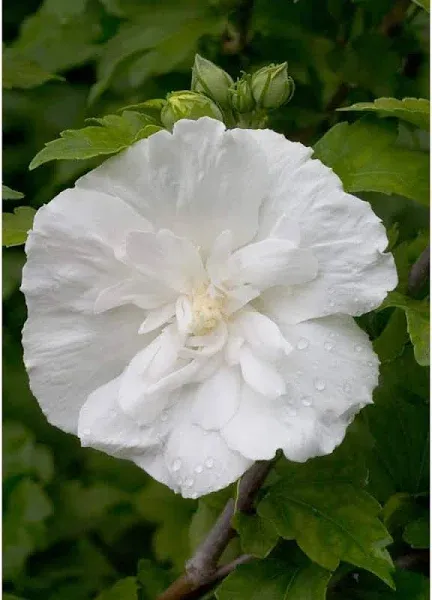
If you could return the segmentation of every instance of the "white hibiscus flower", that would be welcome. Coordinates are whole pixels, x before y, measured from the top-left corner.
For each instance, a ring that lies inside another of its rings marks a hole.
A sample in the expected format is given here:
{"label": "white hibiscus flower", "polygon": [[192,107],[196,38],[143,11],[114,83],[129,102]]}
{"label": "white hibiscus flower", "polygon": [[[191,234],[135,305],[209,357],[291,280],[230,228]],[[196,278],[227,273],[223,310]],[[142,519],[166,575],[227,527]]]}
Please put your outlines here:
{"label": "white hibiscus flower", "polygon": [[311,159],[312,150],[269,130],[226,130],[221,122],[206,118],[177,122],[172,134],[162,131],[110,159],[38,211],[26,247],[27,257],[22,286],[28,304],[28,319],[23,332],[26,365],[32,389],[50,423],[79,436],[83,444],[132,461],[183,496],[195,497],[223,488],[238,478],[255,460],[272,458],[278,448],[294,462],[329,453],[340,443],[354,414],[371,400],[378,376],[378,360],[368,339],[351,317],[376,308],[397,282],[392,255],[385,253],[387,241],[384,227],[366,202],[344,192],[339,178],[319,161]]}

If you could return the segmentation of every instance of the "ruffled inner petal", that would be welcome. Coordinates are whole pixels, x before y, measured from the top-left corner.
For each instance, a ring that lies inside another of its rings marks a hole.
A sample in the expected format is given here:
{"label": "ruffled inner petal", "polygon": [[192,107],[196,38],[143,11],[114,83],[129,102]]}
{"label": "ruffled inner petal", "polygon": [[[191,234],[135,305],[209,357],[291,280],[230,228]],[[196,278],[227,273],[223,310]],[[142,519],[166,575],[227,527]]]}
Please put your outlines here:
{"label": "ruffled inner petal", "polygon": [[318,261],[310,250],[297,248],[291,242],[284,240],[269,239],[245,246],[233,254],[228,261],[230,280],[240,284],[249,284],[261,290],[278,285],[291,285],[304,283],[313,280],[318,272]]}

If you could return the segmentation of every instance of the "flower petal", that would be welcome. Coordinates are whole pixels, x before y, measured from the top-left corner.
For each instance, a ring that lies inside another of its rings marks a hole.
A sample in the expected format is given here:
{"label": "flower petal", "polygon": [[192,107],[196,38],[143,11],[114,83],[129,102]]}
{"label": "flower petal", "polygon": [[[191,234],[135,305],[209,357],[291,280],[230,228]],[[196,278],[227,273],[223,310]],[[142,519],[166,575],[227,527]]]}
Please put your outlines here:
{"label": "flower petal", "polygon": [[27,299],[29,317],[23,329],[24,360],[29,377],[31,388],[49,422],[68,432],[76,433],[79,412],[90,393],[121,373],[131,358],[145,342],[142,337],[137,336],[137,330],[142,317],[142,311],[133,307],[124,307],[99,315],[87,316],[57,308],[54,303],[47,306],[47,299],[42,297]]}
{"label": "flower petal", "polygon": [[284,360],[284,372],[288,385],[288,394],[293,401],[294,408],[298,409],[302,406],[312,406],[315,412],[321,415],[332,413],[338,417],[354,406],[359,408],[372,402],[372,392],[378,383],[379,361],[368,337],[349,316],[336,315],[300,323],[294,326],[281,326],[281,330],[294,349]]}
{"label": "flower petal", "polygon": [[120,384],[118,401],[123,411],[142,425],[149,425],[156,419],[170,402],[171,396],[167,390],[163,390],[162,394],[151,391],[151,387],[162,380],[167,374],[171,374],[177,363],[179,350],[181,346],[181,341],[176,335],[172,326],[167,326],[161,334],[148,345],[134,356],[120,378]]}
{"label": "flower petal", "polygon": [[237,247],[251,240],[258,229],[258,212],[269,185],[269,175],[266,157],[256,142],[242,130],[225,131],[224,125],[215,120],[203,118],[196,121],[180,120],[175,126],[172,134],[162,131],[140,141],[122,153],[106,161],[99,167],[79,180],[76,186],[93,190],[99,190],[118,196],[135,208],[157,228],[168,228],[177,235],[190,239],[207,252],[219,234],[226,229],[232,230],[234,243]]}
{"label": "flower petal", "polygon": [[372,402],[372,392],[378,381],[378,359],[367,336],[350,317],[333,316],[282,328],[283,333],[294,348],[284,360],[283,371],[286,381],[286,394],[272,400],[244,386],[238,411],[220,432],[231,448],[254,460],[270,459],[279,447],[290,460],[302,462],[312,457],[330,453],[343,440],[346,429],[354,416],[364,405]]}
{"label": "flower petal", "polygon": [[152,428],[141,427],[121,410],[117,401],[120,388],[120,378],[116,378],[92,392],[82,407],[79,416],[77,435],[81,440],[82,446],[89,446],[108,453],[113,456],[130,459],[134,455],[143,453],[144,449],[150,448],[158,443],[157,439]]}
{"label": "flower petal", "polygon": [[94,315],[94,303],[101,291],[130,275],[130,270],[116,258],[116,251],[123,243],[125,230],[131,226],[148,228],[148,224],[134,211],[120,200],[109,195],[74,189],[63,192],[37,213],[26,244],[27,262],[23,270],[22,290],[26,297],[28,316],[23,332],[24,360],[29,374],[30,386],[48,420],[55,425],[69,432],[76,432],[79,411],[91,392],[120,374],[146,340],[135,335],[143,317],[142,310],[132,306],[126,306],[98,315]]}
{"label": "flower petal", "polygon": [[293,349],[284,337],[276,323],[264,315],[256,311],[248,310],[243,310],[235,316],[231,324],[230,332],[234,337],[238,337],[245,340],[257,354],[265,359],[276,360],[288,353]]}
{"label": "flower petal", "polygon": [[274,132],[249,131],[250,135],[259,142],[269,157],[273,175],[272,187],[268,195],[268,200],[262,208],[261,231],[270,231],[272,222],[276,223],[281,215],[289,215],[290,220],[298,225],[301,233],[301,247],[310,249],[318,261],[320,268],[316,278],[296,287],[294,294],[289,291],[281,298],[280,290],[270,290],[263,295],[270,301],[278,303],[281,311],[291,323],[336,313],[360,315],[379,306],[389,290],[393,289],[398,281],[392,255],[384,252],[387,246],[386,232],[381,222],[371,209],[369,204],[343,191],[340,179],[319,161],[310,159],[310,150],[297,143],[290,142]]}
{"label": "flower petal", "polygon": [[149,311],[144,321],[140,326],[138,333],[141,334],[148,333],[155,330],[162,326],[174,316],[176,311],[176,306],[172,303],[160,307]]}
{"label": "flower petal", "polygon": [[242,284],[249,284],[262,290],[277,285],[292,285],[307,282],[315,278],[318,271],[318,263],[311,250],[295,248],[292,243],[284,240],[268,239],[244,247],[234,253],[227,262],[231,281]]}
{"label": "flower petal", "polygon": [[286,384],[283,377],[278,371],[276,367],[260,358],[245,344],[240,350],[239,356],[241,369],[244,380],[252,389],[266,397],[271,398],[275,398],[284,394],[286,390]]}
{"label": "flower petal", "polygon": [[197,249],[186,239],[175,236],[171,231],[163,230],[156,233],[132,231],[127,235],[126,244],[126,256],[136,268],[148,278],[148,285],[152,286],[152,282],[161,283],[179,293],[188,293],[197,286],[206,281],[207,276]]}
{"label": "flower petal", "polygon": [[198,385],[195,396],[195,401],[192,410],[192,421],[206,430],[218,430],[230,420],[234,415],[240,402],[241,376],[238,368],[223,366],[215,372],[215,374],[202,383]]}
{"label": "flower petal", "polygon": [[165,450],[165,462],[176,485],[184,497],[196,497],[222,489],[235,481],[252,465],[252,461],[231,450],[218,432],[205,431],[200,427],[185,421],[177,423],[168,440]]}
{"label": "flower petal", "polygon": [[289,438],[289,431],[281,418],[284,402],[282,398],[270,399],[257,392],[247,385],[242,386],[240,405],[236,414],[221,431],[222,436],[230,448],[239,452],[244,456],[252,460],[268,460],[274,457],[277,449],[282,448]]}

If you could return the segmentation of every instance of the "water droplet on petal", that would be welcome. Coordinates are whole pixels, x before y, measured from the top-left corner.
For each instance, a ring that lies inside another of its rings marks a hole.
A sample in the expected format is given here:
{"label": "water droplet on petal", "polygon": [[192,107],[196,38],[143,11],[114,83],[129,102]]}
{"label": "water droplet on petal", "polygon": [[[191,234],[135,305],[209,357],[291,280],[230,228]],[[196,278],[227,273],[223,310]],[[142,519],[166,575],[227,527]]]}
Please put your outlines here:
{"label": "water droplet on petal", "polygon": [[332,295],[333,294],[335,290],[332,288],[328,288],[328,294]]}
{"label": "water droplet on petal", "polygon": [[347,382],[346,382],[343,387],[343,390],[348,393],[351,391],[351,385]]}
{"label": "water droplet on petal", "polygon": [[358,297],[354,297],[354,302],[357,303],[359,302],[359,298]]}
{"label": "water droplet on petal", "polygon": [[329,342],[325,342],[324,345],[325,350],[327,351],[331,351],[333,349],[334,345],[333,343]]}
{"label": "water droplet on petal", "polygon": [[194,470],[195,472],[199,474],[200,472],[201,474],[203,470],[203,466],[201,465],[197,465]]}
{"label": "water droplet on petal", "polygon": [[367,363],[369,367],[373,367],[374,365],[375,364],[371,361],[370,361]]}
{"label": "water droplet on petal", "polygon": [[358,345],[355,346],[355,351],[359,353],[362,352],[363,348],[363,346],[362,346],[358,344]]}
{"label": "water droplet on petal", "polygon": [[312,405],[312,401],[310,399],[306,398],[302,400],[302,404],[307,407],[311,406]]}
{"label": "water droplet on petal", "polygon": [[330,307],[334,307],[335,305],[335,303],[332,299],[330,302],[329,300],[329,305]]}
{"label": "water droplet on petal", "polygon": [[307,339],[303,338],[301,338],[297,343],[297,347],[299,350],[303,350],[309,347],[309,342]]}
{"label": "water droplet on petal", "polygon": [[168,417],[168,413],[165,411],[163,411],[160,418],[162,422],[163,422],[167,421]]}
{"label": "water droplet on petal", "polygon": [[194,484],[194,479],[192,478],[187,478],[185,482],[185,486],[189,488],[191,488]]}
{"label": "water droplet on petal", "polygon": [[320,379],[315,379],[314,383],[315,387],[318,391],[322,391],[326,388],[326,384],[324,380]]}
{"label": "water droplet on petal", "polygon": [[179,459],[177,459],[173,461],[172,465],[172,469],[175,473],[175,471],[179,471],[182,465],[181,460]]}
{"label": "water droplet on petal", "polygon": [[214,466],[214,459],[210,458],[207,458],[204,463],[207,468],[210,469]]}

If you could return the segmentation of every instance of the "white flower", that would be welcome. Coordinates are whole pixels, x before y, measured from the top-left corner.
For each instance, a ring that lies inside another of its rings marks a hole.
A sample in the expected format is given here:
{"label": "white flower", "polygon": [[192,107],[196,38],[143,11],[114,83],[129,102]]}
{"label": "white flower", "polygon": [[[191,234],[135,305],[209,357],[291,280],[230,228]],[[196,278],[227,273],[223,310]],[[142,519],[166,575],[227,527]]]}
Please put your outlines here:
{"label": "white flower", "polygon": [[319,161],[311,159],[312,150],[271,131],[227,130],[221,122],[207,118],[177,123],[172,134],[162,131],[140,142],[88,174],[38,211],[26,247],[28,258],[22,278],[29,314],[23,333],[25,360],[33,392],[51,423],[80,437],[82,444],[135,462],[158,480],[187,497],[197,497],[233,483],[256,459],[270,459],[280,448],[290,460],[300,461],[334,451],[355,413],[370,401],[378,376],[378,361],[369,341],[351,317],[376,308],[397,282],[392,255],[384,253],[387,243],[385,229],[368,204],[344,192],[337,176]]}

